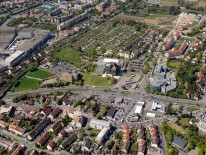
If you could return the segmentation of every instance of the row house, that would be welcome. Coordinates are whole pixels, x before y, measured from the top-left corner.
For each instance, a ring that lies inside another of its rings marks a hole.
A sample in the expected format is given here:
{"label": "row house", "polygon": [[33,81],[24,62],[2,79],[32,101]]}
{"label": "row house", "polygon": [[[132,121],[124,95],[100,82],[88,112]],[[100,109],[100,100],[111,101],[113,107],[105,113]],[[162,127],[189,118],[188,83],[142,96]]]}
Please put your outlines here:
{"label": "row house", "polygon": [[140,125],[137,130],[137,136],[138,134],[137,140],[138,144],[139,148],[138,146],[138,151],[137,155],[144,155],[146,151],[146,143],[145,138],[146,140],[145,131],[145,127],[142,125]]}
{"label": "row house", "polygon": [[21,155],[22,153],[26,148],[24,145],[19,145],[16,149],[12,154],[13,155]]}
{"label": "row house", "polygon": [[63,142],[60,146],[62,149],[66,149],[67,148],[77,139],[77,135],[75,134],[73,134]]}
{"label": "row house", "polygon": [[151,138],[152,139],[151,142],[151,146],[155,148],[158,148],[160,140],[159,137],[158,126],[154,124],[151,124],[149,127]]}
{"label": "row house", "polygon": [[50,114],[48,117],[49,118],[52,120],[56,118],[61,112],[62,110],[58,107],[56,107]]}
{"label": "row house", "polygon": [[126,154],[128,154],[131,146],[131,140],[130,142],[131,138],[131,128],[127,125],[124,126],[123,135],[123,143],[122,152]]}
{"label": "row house", "polygon": [[95,140],[97,144],[101,144],[105,139],[108,135],[110,130],[110,128],[106,127],[104,128],[103,128],[97,136]]}
{"label": "row house", "polygon": [[175,42],[173,38],[171,39],[164,45],[163,46],[163,50],[167,51],[168,50],[172,48],[174,46]]}
{"label": "row house", "polygon": [[46,118],[44,119],[31,131],[27,137],[29,140],[33,140],[36,136],[40,134],[40,132],[42,132],[50,122],[50,119]]}
{"label": "row house", "polygon": [[10,124],[2,120],[0,120],[0,127],[5,128],[7,128],[9,125]]}
{"label": "row house", "polygon": [[36,144],[39,146],[42,146],[46,143],[50,136],[50,134],[51,133],[47,132],[43,134],[39,139]]}
{"label": "row house", "polygon": [[56,145],[56,142],[53,140],[51,140],[47,146],[47,149],[50,151],[52,151]]}
{"label": "row house", "polygon": [[25,132],[27,130],[25,129],[20,127],[12,123],[9,125],[9,131],[10,131],[22,136]]}
{"label": "row house", "polygon": [[51,106],[48,106],[44,107],[41,113],[42,114],[46,116],[50,114],[49,113],[52,111],[52,107]]}
{"label": "row house", "polygon": [[168,53],[170,57],[175,56],[179,56],[183,54],[184,54],[184,53],[186,50],[188,46],[188,44],[185,40],[184,42],[178,50],[172,50],[168,52]]}
{"label": "row house", "polygon": [[73,119],[75,120],[77,128],[78,127],[82,127],[84,123],[85,118],[80,111],[75,111],[71,109],[67,109],[63,111],[63,115],[67,115]]}
{"label": "row house", "polygon": [[53,126],[48,130],[51,132],[57,132],[61,129],[62,129],[64,125],[61,121],[56,121],[58,122],[55,122]]}

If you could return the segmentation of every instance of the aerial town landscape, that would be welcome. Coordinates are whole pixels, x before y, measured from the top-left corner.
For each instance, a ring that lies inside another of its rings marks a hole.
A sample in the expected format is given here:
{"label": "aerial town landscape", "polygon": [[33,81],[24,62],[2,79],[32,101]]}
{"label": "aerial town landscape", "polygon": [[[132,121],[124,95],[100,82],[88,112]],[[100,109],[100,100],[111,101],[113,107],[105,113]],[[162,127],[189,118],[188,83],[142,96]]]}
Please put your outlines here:
{"label": "aerial town landscape", "polygon": [[0,133],[0,155],[59,155],[82,154],[107,154],[116,155],[121,154],[144,155],[206,155],[206,9],[206,0],[0,0]]}

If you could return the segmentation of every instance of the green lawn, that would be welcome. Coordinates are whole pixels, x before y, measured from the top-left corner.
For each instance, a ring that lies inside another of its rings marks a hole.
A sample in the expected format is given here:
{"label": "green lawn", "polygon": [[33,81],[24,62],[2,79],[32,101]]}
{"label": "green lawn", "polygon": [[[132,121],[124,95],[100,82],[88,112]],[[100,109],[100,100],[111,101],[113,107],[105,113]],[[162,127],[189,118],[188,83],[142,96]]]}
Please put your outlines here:
{"label": "green lawn", "polygon": [[58,58],[61,61],[69,62],[70,63],[77,67],[80,67],[81,65],[81,59],[80,57],[82,56],[82,52],[81,52],[77,49],[66,46],[67,47],[65,47],[60,51],[54,54],[54,57]]}
{"label": "green lawn", "polygon": [[25,75],[32,77],[42,79],[42,80],[47,78],[53,75],[53,74],[44,70],[41,70],[39,69],[33,72],[29,72]]}
{"label": "green lawn", "polygon": [[192,112],[195,111],[199,110],[199,108],[193,107],[188,107],[188,111]]}
{"label": "green lawn", "polygon": [[185,126],[189,125],[189,122],[190,118],[181,118],[178,122],[182,125],[180,126]]}
{"label": "green lawn", "polygon": [[110,86],[113,84],[110,84],[106,77],[102,77],[95,74],[92,74],[82,73],[84,82],[84,85],[99,86]]}
{"label": "green lawn", "polygon": [[178,4],[178,0],[161,0],[160,5],[163,6],[173,6],[173,5],[177,6]]}
{"label": "green lawn", "polygon": [[171,60],[170,62],[169,60],[169,65],[168,66],[174,69],[178,69],[180,67],[181,63],[181,62],[173,60]]}
{"label": "green lawn", "polygon": [[31,78],[24,77],[20,82],[20,84],[14,88],[14,91],[21,91],[29,89],[39,88],[40,86],[39,85],[39,81],[34,79],[29,79]]}

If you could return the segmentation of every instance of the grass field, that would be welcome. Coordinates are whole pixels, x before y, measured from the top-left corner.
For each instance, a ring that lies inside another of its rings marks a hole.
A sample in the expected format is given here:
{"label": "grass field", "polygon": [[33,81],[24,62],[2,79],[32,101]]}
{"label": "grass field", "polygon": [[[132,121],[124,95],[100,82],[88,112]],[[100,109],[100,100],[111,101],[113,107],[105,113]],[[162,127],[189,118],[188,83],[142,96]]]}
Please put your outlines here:
{"label": "grass field", "polygon": [[160,3],[161,6],[174,6],[172,5],[177,6],[178,4],[178,0],[161,0]]}
{"label": "grass field", "polygon": [[177,61],[173,60],[175,61],[169,61],[169,66],[174,69],[175,69],[175,70],[179,68],[181,64],[181,62]]}
{"label": "grass field", "polygon": [[131,16],[122,14],[120,14],[114,17],[115,20],[125,20],[130,21],[130,20],[138,22],[143,22],[149,24],[157,24],[168,21],[169,20],[174,17],[176,17],[172,15],[158,14],[152,14],[148,16],[144,17]]}
{"label": "grass field", "polygon": [[61,61],[69,62],[70,63],[77,67],[80,67],[81,65],[81,60],[82,52],[81,52],[78,50],[77,49],[66,46],[67,47],[65,47],[60,51],[54,54],[54,57],[58,58]]}
{"label": "grass field", "polygon": [[108,50],[112,50],[113,53],[118,52],[121,47],[129,42],[135,38],[140,35],[141,32],[135,31],[137,30],[133,27],[126,24],[121,23],[113,20],[109,20],[93,28],[87,33],[81,36],[73,45],[76,47],[82,47],[83,50],[88,52],[89,51],[97,51],[98,54],[102,54],[106,52]]}
{"label": "grass field", "polygon": [[52,73],[42,70],[39,69],[33,72],[29,72],[26,74],[27,76],[37,78],[42,79],[42,80],[47,78],[53,75]]}
{"label": "grass field", "polygon": [[28,72],[24,78],[20,81],[20,84],[14,87],[14,91],[20,91],[30,89],[40,88],[39,82],[53,75],[52,74],[52,73],[42,70],[39,69],[33,72]]}
{"label": "grass field", "polygon": [[16,88],[15,86],[14,91],[21,91],[29,89],[39,88],[40,87],[39,84],[39,80],[32,79],[25,77],[20,81],[20,83]]}
{"label": "grass field", "polygon": [[95,74],[92,74],[82,73],[84,82],[84,85],[99,86],[109,86],[113,85],[109,83],[109,79],[108,81],[107,78],[99,76]]}
{"label": "grass field", "polygon": [[177,131],[182,132],[180,133],[185,134],[186,133],[185,129],[184,129],[180,126],[172,122],[168,122],[168,124],[169,126]]}
{"label": "grass field", "polygon": [[181,118],[178,122],[182,125],[180,126],[185,126],[189,125],[189,122],[190,118]]}
{"label": "grass field", "polygon": [[191,112],[199,110],[199,108],[193,107],[189,107],[188,110],[189,111]]}

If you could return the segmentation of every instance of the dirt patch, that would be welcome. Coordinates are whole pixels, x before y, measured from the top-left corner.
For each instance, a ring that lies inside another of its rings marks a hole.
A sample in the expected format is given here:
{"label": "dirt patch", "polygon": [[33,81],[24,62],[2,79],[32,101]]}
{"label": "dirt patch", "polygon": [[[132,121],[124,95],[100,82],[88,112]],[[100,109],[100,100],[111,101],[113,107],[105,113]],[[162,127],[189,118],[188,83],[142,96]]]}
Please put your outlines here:
{"label": "dirt patch", "polygon": [[168,124],[169,126],[177,131],[182,132],[180,133],[185,134],[186,133],[185,129],[184,129],[180,126],[172,122],[168,122]]}
{"label": "dirt patch", "polygon": [[147,17],[140,17],[132,16],[121,14],[118,15],[113,18],[115,20],[128,21],[132,21],[141,22],[149,24],[157,24],[163,21],[165,21],[169,19],[166,17],[155,17],[152,19],[147,19]]}
{"label": "dirt patch", "polygon": [[202,0],[198,3],[197,7],[204,7],[202,8],[206,7],[206,1],[204,0]]}

